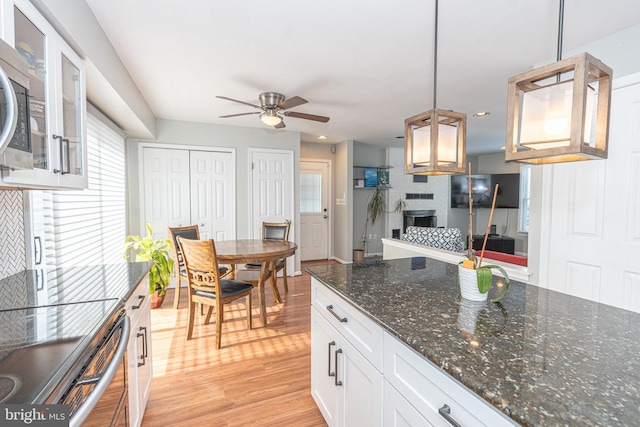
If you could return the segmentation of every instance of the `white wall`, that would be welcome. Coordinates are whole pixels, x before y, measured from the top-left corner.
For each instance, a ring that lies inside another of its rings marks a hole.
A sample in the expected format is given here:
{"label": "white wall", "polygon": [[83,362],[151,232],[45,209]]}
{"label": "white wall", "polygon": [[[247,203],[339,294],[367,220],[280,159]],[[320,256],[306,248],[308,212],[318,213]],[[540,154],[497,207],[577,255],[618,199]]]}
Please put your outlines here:
{"label": "white wall", "polygon": [[334,196],[335,200],[334,221],[335,230],[334,237],[334,257],[340,261],[349,262],[352,260],[353,239],[353,204],[352,200],[353,190],[352,183],[353,171],[352,167],[353,145],[353,141],[349,140],[336,145],[335,162],[334,174],[335,178],[334,187],[335,191]]}
{"label": "white wall", "polygon": [[[238,239],[248,238],[250,233],[249,192],[249,182],[250,178],[248,148],[264,148],[294,150],[294,206],[295,210],[294,221],[299,225],[300,217],[299,211],[300,137],[299,132],[254,128],[165,120],[158,120],[157,132],[158,136],[157,141],[129,139],[127,143],[127,164],[129,227],[129,234],[139,234],[140,216],[138,170],[138,144],[142,142],[150,142],[162,144],[171,144],[212,147],[232,147],[236,149],[236,177],[237,193],[236,200],[237,226],[236,235]],[[294,241],[299,244],[299,227],[295,227]],[[296,271],[300,271],[300,256],[296,253]]]}

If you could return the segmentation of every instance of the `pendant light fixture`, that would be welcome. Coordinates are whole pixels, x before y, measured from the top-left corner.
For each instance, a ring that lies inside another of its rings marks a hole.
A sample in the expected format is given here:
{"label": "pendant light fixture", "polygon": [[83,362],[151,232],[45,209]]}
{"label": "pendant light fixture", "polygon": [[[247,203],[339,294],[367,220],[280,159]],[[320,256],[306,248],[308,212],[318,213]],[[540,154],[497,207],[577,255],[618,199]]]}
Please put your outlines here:
{"label": "pendant light fixture", "polygon": [[612,69],[587,53],[582,53],[566,59],[562,60],[562,46],[564,7],[564,0],[560,0],[558,33],[557,62],[510,78],[508,84],[508,103],[505,160],[536,164],[545,164],[607,158]]}
{"label": "pendant light fixture", "polygon": [[435,0],[434,70],[433,97],[433,109],[409,118],[405,120],[405,174],[424,175],[437,175],[465,173],[466,151],[465,147],[466,131],[466,114],[436,108],[437,90],[437,53],[438,31],[438,0]]}

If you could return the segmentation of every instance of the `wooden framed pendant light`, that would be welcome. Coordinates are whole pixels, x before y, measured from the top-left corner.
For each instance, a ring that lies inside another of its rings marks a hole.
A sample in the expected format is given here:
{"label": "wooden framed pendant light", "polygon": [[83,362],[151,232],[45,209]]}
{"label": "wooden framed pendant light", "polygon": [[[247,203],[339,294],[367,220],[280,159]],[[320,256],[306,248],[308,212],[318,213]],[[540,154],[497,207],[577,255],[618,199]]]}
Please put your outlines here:
{"label": "wooden framed pendant light", "polygon": [[438,0],[435,1],[434,71],[433,98],[433,109],[409,118],[405,120],[405,164],[404,173],[418,175],[439,175],[465,173],[466,153],[466,114],[436,108],[437,82],[437,49],[438,27]]}
{"label": "wooden framed pendant light", "polygon": [[545,164],[607,158],[612,69],[587,53],[582,53],[566,59],[562,60],[562,45],[564,0],[560,0],[557,62],[509,78],[505,160],[536,164]]}

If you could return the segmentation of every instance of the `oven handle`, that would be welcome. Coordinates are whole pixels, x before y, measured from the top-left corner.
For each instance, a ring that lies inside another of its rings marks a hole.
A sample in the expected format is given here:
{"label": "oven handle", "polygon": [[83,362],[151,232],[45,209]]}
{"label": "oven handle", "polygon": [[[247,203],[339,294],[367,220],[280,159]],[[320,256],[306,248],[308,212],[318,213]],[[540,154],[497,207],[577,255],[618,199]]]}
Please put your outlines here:
{"label": "oven handle", "polygon": [[118,369],[122,361],[124,355],[127,348],[130,331],[130,321],[128,316],[123,316],[116,325],[116,328],[122,326],[122,331],[119,342],[113,357],[108,366],[104,371],[101,377],[86,399],[69,420],[69,427],[79,427],[89,415],[100,399],[110,384]]}
{"label": "oven handle", "polygon": [[0,85],[4,91],[6,107],[6,119],[0,134],[0,153],[4,151],[4,149],[13,136],[17,125],[17,99],[10,80],[2,68],[0,66]]}

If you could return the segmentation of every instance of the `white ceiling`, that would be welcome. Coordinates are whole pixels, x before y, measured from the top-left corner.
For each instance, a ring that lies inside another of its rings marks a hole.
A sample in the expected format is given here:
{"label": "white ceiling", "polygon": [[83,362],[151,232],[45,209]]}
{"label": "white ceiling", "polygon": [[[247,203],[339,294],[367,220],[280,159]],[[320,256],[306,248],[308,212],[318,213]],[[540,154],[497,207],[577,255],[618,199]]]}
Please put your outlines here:
{"label": "white ceiling", "polygon": [[[217,94],[256,104],[259,92],[276,90],[287,97],[302,96],[310,103],[291,110],[332,117],[327,124],[286,117],[287,130],[301,131],[303,141],[318,142],[317,135],[328,135],[330,144],[348,139],[384,146],[402,146],[404,119],[432,108],[434,0],[279,0],[267,1],[200,0],[86,0],[157,118],[264,128],[257,115],[222,119],[217,116],[254,111],[251,107],[215,98]],[[437,107],[468,113],[468,153],[473,154],[496,151],[504,144],[507,78],[530,69],[533,65],[556,58],[558,0],[441,0],[440,4]],[[568,0],[565,7],[564,48],[566,52],[640,22],[640,0]],[[491,111],[487,118],[471,117],[477,111]]]}

